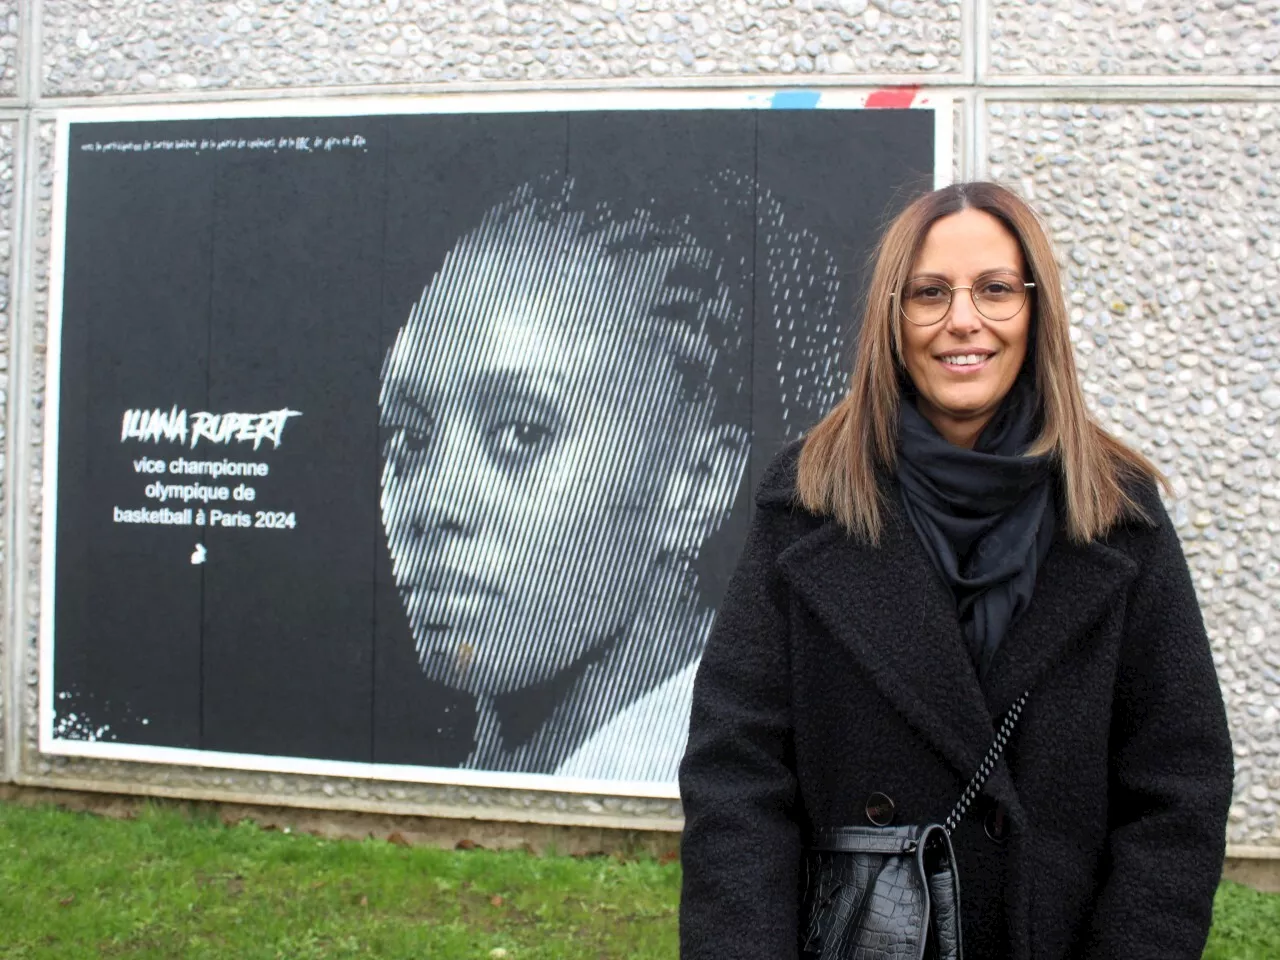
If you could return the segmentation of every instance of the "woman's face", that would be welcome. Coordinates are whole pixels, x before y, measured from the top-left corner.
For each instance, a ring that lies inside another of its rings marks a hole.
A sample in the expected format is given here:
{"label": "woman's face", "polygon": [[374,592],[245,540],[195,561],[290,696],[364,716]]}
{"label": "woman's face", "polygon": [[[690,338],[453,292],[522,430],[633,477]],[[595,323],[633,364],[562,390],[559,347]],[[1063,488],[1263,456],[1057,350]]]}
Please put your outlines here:
{"label": "woman's face", "polygon": [[[899,316],[905,365],[919,395],[918,408],[945,439],[970,448],[1013,385],[1027,353],[1032,309],[1030,296],[1010,319],[990,321],[976,310],[968,289],[955,291],[947,316],[931,326],[918,326]],[[999,283],[998,274],[1026,279],[1024,259],[1017,239],[996,216],[969,208],[934,222],[910,271],[910,280],[935,279],[952,287],[977,285],[981,294],[984,283]]]}
{"label": "woman's face", "polygon": [[387,361],[381,406],[385,458],[381,509],[396,580],[427,676],[475,693],[504,693],[553,676],[627,624],[642,599],[659,549],[658,532],[668,478],[707,411],[682,401],[669,350],[638,321],[646,315],[664,274],[642,264],[614,265],[596,249],[565,250],[556,244],[494,244],[454,250],[398,336]]}

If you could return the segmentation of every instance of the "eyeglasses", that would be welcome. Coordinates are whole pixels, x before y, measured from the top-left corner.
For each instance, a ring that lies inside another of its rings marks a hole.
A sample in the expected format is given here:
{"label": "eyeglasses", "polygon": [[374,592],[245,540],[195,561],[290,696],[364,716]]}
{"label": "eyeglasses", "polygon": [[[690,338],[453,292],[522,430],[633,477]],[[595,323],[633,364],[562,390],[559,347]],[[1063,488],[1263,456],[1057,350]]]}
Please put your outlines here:
{"label": "eyeglasses", "polygon": [[899,297],[899,309],[904,319],[916,326],[930,326],[942,321],[951,308],[954,292],[967,289],[976,311],[985,319],[998,322],[1011,319],[1021,310],[1027,299],[1027,291],[1036,285],[1012,274],[999,273],[982,276],[971,285],[952,287],[940,279],[920,278],[909,281]]}

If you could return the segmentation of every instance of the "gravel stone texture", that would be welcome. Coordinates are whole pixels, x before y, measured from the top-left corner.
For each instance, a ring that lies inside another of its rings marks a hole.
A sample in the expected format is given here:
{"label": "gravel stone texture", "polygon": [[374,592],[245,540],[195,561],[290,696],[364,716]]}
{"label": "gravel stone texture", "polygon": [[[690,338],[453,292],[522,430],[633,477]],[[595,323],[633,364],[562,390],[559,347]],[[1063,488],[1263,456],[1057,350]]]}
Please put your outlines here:
{"label": "gravel stone texture", "polygon": [[38,651],[43,504],[43,468],[49,292],[55,129],[53,122],[45,121],[35,124],[36,167],[34,181],[35,220],[33,237],[23,239],[33,250],[32,306],[30,328],[24,331],[27,355],[30,420],[27,425],[26,474],[17,482],[24,482],[27,505],[26,516],[19,516],[16,531],[26,539],[27,554],[24,571],[15,570],[15,602],[22,604],[22,633],[12,638],[22,675],[24,700],[12,708],[21,711],[20,765],[24,773],[33,774],[47,761],[38,752]]}
{"label": "gravel stone texture", "polygon": [[242,0],[231,2],[136,0],[43,0],[43,94],[47,96],[358,85],[622,79],[651,80],[670,77],[831,75],[881,73],[937,75],[958,72],[962,64],[961,0],[610,0],[515,3],[492,0]]}
{"label": "gravel stone texture", "polygon": [[1280,466],[1280,109],[1271,104],[1088,105],[1083,104],[989,104],[987,153],[992,176],[1018,186],[1045,215],[1060,254],[1084,389],[1101,422],[1154,459],[1172,482],[1171,512],[1181,537],[1209,631],[1232,726],[1237,777],[1228,838],[1236,844],[1280,845]]}
{"label": "gravel stone texture", "polygon": [[1256,76],[1280,73],[1280,0],[1032,0],[998,0],[989,6],[989,69],[996,74],[1104,75],[1213,75]]}
{"label": "gravel stone texture", "polygon": [[18,0],[0,0],[0,96],[12,96],[16,93],[17,83],[17,56],[19,45]]}

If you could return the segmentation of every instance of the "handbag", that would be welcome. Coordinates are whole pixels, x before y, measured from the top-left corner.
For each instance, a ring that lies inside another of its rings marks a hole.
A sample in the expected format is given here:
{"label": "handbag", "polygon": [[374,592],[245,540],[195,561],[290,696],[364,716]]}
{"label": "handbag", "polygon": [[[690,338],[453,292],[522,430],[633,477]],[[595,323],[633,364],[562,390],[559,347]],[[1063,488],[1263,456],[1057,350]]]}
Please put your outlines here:
{"label": "handbag", "polygon": [[943,824],[877,827],[851,826],[814,830],[804,854],[804,892],[801,902],[801,960],[962,960],[959,878],[950,836],[996,766],[1027,699],[1029,690],[1007,711],[984,758]]}

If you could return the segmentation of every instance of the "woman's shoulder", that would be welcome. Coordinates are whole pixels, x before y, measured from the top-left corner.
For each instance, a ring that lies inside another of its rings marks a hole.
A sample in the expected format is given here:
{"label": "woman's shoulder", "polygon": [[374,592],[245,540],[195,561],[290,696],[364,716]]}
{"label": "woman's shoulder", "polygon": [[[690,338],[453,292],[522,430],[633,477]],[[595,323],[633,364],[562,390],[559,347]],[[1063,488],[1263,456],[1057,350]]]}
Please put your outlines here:
{"label": "woman's shoulder", "polygon": [[1128,503],[1116,523],[1104,539],[1108,544],[1121,550],[1140,564],[1174,546],[1180,551],[1180,542],[1171,516],[1161,495],[1160,481],[1155,477],[1144,474],[1131,476],[1121,481]]}
{"label": "woman's shoulder", "polygon": [[755,498],[759,506],[799,507],[796,497],[796,481],[799,461],[804,442],[803,437],[788,443],[775,453],[766,467],[757,486]]}
{"label": "woman's shoulder", "polygon": [[1168,514],[1160,494],[1160,482],[1156,477],[1135,473],[1119,478],[1121,490],[1128,501],[1118,520],[1117,526],[1140,531],[1158,526]]}

